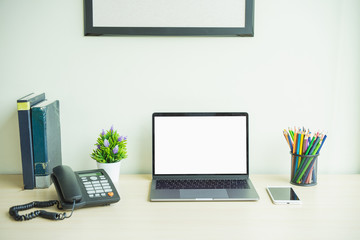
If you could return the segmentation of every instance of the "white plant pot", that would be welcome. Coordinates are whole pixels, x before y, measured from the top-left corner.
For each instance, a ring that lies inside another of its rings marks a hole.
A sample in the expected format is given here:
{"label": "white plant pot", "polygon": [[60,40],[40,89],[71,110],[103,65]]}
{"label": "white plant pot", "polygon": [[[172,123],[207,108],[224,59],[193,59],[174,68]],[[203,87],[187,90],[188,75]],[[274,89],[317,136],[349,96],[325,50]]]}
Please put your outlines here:
{"label": "white plant pot", "polygon": [[120,173],[121,161],[113,163],[101,163],[97,162],[97,165],[98,169],[104,169],[111,179],[113,183],[117,183],[119,180]]}

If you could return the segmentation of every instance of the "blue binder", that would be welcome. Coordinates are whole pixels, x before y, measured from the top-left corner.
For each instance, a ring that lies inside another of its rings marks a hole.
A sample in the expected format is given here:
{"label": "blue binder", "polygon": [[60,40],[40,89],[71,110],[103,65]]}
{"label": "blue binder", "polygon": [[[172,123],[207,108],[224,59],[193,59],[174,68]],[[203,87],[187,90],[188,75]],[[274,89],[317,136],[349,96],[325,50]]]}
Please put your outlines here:
{"label": "blue binder", "polygon": [[46,188],[51,185],[51,181],[50,177],[54,167],[58,166],[62,164],[61,145],[60,117],[59,114],[59,100],[51,101],[46,100],[32,107],[32,126],[33,136],[34,158],[35,178],[36,188]]}
{"label": "blue binder", "polygon": [[32,93],[17,100],[18,120],[19,126],[20,142],[21,154],[22,168],[24,189],[34,189],[35,185],[34,169],[33,154],[32,135],[31,116],[30,110],[32,106],[44,100],[45,100],[45,93],[38,94]]}

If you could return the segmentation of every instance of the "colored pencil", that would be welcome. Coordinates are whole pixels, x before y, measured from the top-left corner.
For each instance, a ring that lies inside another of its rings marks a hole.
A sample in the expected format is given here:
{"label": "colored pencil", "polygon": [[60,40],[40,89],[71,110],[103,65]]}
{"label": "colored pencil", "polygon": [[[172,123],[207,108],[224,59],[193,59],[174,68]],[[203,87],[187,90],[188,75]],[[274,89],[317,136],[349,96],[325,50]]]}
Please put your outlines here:
{"label": "colored pencil", "polygon": [[[300,137],[300,142],[298,152],[299,155],[302,155],[303,143],[304,138],[304,134],[301,130]],[[301,157],[299,157],[298,165],[298,169],[300,167],[301,159]]]}

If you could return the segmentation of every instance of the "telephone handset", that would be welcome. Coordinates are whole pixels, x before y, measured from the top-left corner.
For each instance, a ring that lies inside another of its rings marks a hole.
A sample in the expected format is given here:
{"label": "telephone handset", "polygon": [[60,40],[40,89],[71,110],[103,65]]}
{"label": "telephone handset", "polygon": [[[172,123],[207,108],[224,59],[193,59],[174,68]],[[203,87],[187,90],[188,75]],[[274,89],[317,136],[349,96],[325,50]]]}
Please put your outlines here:
{"label": "telephone handset", "polygon": [[54,168],[51,177],[54,183],[57,192],[60,199],[62,203],[70,203],[72,204],[75,200],[75,205],[81,201],[82,199],[82,193],[75,174],[70,167],[66,166],[60,166]]}
{"label": "telephone handset", "polygon": [[[71,168],[64,165],[54,167],[51,177],[60,200],[54,200],[42,202],[35,201],[27,204],[11,207],[9,210],[9,214],[17,221],[29,220],[38,216],[49,219],[56,220],[62,220],[70,217],[75,209],[85,207],[89,207],[103,205],[108,205],[119,201],[120,197],[115,187],[107,173],[102,169],[73,172]],[[73,209],[69,216],[65,213],[48,212],[43,210],[38,210],[28,214],[23,215],[19,215],[18,212],[24,210],[36,207],[41,208],[49,207],[57,204],[58,209]]]}

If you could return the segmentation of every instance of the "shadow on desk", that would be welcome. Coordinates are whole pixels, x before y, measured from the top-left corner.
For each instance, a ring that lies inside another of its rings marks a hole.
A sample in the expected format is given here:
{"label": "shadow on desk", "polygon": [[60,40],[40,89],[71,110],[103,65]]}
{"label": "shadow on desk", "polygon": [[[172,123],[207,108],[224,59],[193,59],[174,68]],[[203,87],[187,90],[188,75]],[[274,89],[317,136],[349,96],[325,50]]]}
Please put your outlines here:
{"label": "shadow on desk", "polygon": [[125,174],[121,175],[120,173],[120,179],[119,179],[121,182],[122,178],[129,180],[133,179],[134,180],[146,180],[151,181],[152,179],[152,175],[150,174],[134,174],[136,175],[130,174]]}
{"label": "shadow on desk", "polygon": [[0,185],[0,189],[10,189],[14,190],[15,189],[20,190],[24,190],[23,184],[23,180],[22,175],[2,175],[6,177],[5,178],[1,178]]}
{"label": "shadow on desk", "polygon": [[290,185],[290,181],[289,176],[285,175],[275,175],[271,177],[272,180],[282,182],[288,182]]}

